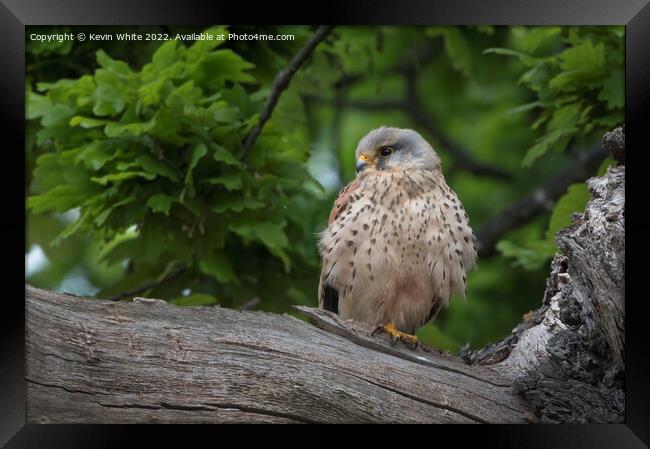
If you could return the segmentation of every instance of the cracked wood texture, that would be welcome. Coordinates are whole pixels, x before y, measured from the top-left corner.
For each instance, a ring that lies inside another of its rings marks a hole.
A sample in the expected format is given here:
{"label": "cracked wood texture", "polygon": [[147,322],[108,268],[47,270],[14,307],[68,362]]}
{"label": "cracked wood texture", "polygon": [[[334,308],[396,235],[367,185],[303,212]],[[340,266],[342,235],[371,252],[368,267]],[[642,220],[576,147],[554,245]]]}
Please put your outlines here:
{"label": "cracked wood texture", "polygon": [[373,329],[363,323],[344,321],[331,312],[300,306],[295,308],[314,324],[286,315],[208,307],[181,308],[156,299],[135,298],[133,302],[115,302],[50,292],[26,285],[26,361],[27,421],[33,423],[205,423],[218,422],[297,423],[330,422],[494,423],[624,422],[624,219],[625,197],[624,128],[605,136],[603,146],[620,164],[601,177],[588,180],[591,198],[584,213],[574,215],[573,225],[558,232],[557,241],[561,253],[554,258],[540,309],[530,313],[504,340],[477,351],[463,350],[460,358],[421,346],[415,352],[399,344],[391,348],[387,335],[370,336]]}
{"label": "cracked wood texture", "polygon": [[182,308],[156,300],[137,300],[131,303],[77,297],[26,287],[27,420],[32,423],[93,423],[324,422],[521,423],[535,420],[524,400],[512,392],[511,382],[489,367],[467,366],[460,358],[421,348],[415,351],[400,346],[390,347],[387,336],[370,337],[371,329],[360,323],[342,323],[336,316],[317,309],[303,309],[320,327],[286,315],[211,307]]}
{"label": "cracked wood texture", "polygon": [[[541,423],[623,423],[625,418],[624,367],[625,244],[624,218],[625,204],[625,166],[610,168],[604,176],[589,179],[587,183],[591,198],[584,213],[573,215],[573,225],[558,232],[556,239],[561,253],[554,258],[541,307],[515,328],[510,336],[498,343],[478,351],[463,350],[462,356],[469,363],[479,366],[490,366],[513,380],[513,387],[528,400]],[[612,141],[607,133],[602,146],[619,160],[624,160],[623,148],[616,147],[612,153]],[[622,127],[613,132],[621,137]]]}

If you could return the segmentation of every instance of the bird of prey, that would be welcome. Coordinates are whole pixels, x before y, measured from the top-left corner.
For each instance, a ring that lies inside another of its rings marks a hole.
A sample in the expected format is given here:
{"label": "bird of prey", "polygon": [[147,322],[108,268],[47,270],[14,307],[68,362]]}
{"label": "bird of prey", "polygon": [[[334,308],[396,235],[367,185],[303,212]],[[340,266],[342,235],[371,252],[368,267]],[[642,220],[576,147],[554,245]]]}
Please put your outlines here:
{"label": "bird of prey", "polygon": [[433,320],[443,305],[447,305],[453,292],[465,296],[467,273],[476,263],[475,236],[469,225],[468,217],[457,196],[444,179],[439,156],[420,134],[413,130],[388,127],[381,127],[370,132],[360,140],[355,153],[357,177],[341,190],[329,217],[327,228],[320,234],[319,249],[322,259],[322,269],[319,288],[319,307],[339,314],[341,318],[366,322],[376,326],[375,332],[385,332],[391,336],[393,344],[400,340],[415,348],[419,342],[413,334],[418,328]]}

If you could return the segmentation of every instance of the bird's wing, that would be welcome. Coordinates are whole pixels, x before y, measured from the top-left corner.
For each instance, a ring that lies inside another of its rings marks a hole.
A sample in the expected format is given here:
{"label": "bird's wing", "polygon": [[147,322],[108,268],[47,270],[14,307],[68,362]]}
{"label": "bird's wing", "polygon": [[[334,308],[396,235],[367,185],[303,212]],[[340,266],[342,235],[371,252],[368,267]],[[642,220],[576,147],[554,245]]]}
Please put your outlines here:
{"label": "bird's wing", "polygon": [[358,181],[359,180],[355,179],[345,186],[340,192],[338,197],[335,201],[328,220],[328,225],[335,221],[342,212],[346,210],[351,201],[351,195],[358,189],[359,185]]}
{"label": "bird's wing", "polygon": [[[327,276],[326,269],[329,269],[324,254],[319,286],[319,307],[333,312],[338,314],[338,308],[339,292],[334,288],[326,283]],[[344,187],[339,193],[339,195],[335,201],[328,219],[328,225],[334,222],[347,208],[351,202],[353,193],[358,189],[359,185],[357,180],[355,179]]]}

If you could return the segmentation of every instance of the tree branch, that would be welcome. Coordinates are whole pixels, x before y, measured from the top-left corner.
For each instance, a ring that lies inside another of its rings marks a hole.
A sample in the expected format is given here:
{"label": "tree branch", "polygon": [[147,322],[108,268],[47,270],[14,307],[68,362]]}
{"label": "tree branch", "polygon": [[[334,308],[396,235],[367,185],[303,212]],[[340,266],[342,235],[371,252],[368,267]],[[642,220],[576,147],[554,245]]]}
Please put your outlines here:
{"label": "tree branch", "polygon": [[25,286],[26,414],[28,423],[185,423],[228,422],[323,422],[544,423],[624,422],[625,166],[609,168],[604,176],[587,181],[592,196],[585,211],[573,225],[558,232],[557,241],[563,255],[555,257],[540,309],[527,315],[505,340],[477,351],[463,350],[462,359],[422,345],[413,351],[400,343],[392,347],[388,335],[372,335],[374,325],[342,319],[324,310],[297,306],[316,326],[286,315],[211,307],[178,307],[159,299],[137,298],[128,303],[78,297]]}
{"label": "tree branch", "polygon": [[244,160],[248,155],[265,124],[269,120],[282,92],[288,87],[292,78],[300,67],[309,57],[317,46],[332,30],[334,26],[325,25],[321,25],[307,42],[292,59],[289,64],[285,69],[278,73],[272,86],[270,95],[260,115],[258,122],[252,129],[244,141],[244,152],[241,159]]}
{"label": "tree branch", "polygon": [[575,160],[567,167],[529,194],[504,209],[498,214],[483,224],[476,233],[477,239],[477,251],[482,258],[493,254],[496,244],[504,234],[529,221],[543,211],[550,210],[557,199],[564,194],[570,185],[577,182],[583,181],[596,170],[599,165],[606,157],[606,153],[600,148],[579,152]]}
{"label": "tree branch", "polygon": [[450,139],[443,131],[435,120],[427,113],[418,96],[416,91],[415,76],[413,72],[407,75],[407,92],[404,107],[405,111],[409,114],[413,121],[437,138],[442,148],[446,149],[454,158],[456,163],[464,169],[478,176],[485,176],[503,180],[508,180],[512,178],[511,174],[502,168],[478,161],[471,156],[470,152]]}
{"label": "tree branch", "polygon": [[[484,176],[507,180],[511,179],[512,175],[502,168],[474,160],[470,152],[449,138],[438,124],[425,109],[417,95],[415,82],[417,73],[420,67],[434,57],[436,53],[440,51],[441,45],[437,44],[424,48],[392,69],[393,72],[405,75],[407,88],[404,100],[350,100],[338,98],[336,103],[342,107],[365,110],[378,110],[393,109],[405,111],[414,122],[436,138],[442,147],[453,156],[456,163],[464,169],[478,176]],[[352,84],[362,81],[364,77],[360,74],[345,74],[334,85],[335,89],[347,88]],[[329,102],[325,99],[311,96],[310,100],[322,102]]]}
{"label": "tree branch", "polygon": [[459,358],[423,348],[412,350],[400,344],[391,347],[388,335],[371,336],[373,325],[343,322],[335,315],[319,309],[301,308],[318,327],[288,315],[227,309],[219,307],[179,307],[157,300],[114,302],[84,298],[26,287],[25,298],[26,310],[27,420],[40,423],[112,423],[311,422],[527,423],[535,420],[524,401],[512,392],[511,381],[488,367],[468,366]]}
{"label": "tree branch", "polygon": [[[389,109],[402,110],[408,114],[414,122],[435,137],[443,148],[452,156],[457,164],[464,169],[478,176],[484,176],[506,180],[511,179],[512,175],[502,168],[494,166],[474,160],[468,150],[454,142],[447,136],[433,119],[423,109],[421,104],[418,99],[408,101],[398,100],[382,100],[378,101],[360,99],[362,100],[339,100],[338,104],[344,108],[366,110],[373,110],[377,111]],[[329,100],[312,96],[308,99],[321,102],[328,102]]]}

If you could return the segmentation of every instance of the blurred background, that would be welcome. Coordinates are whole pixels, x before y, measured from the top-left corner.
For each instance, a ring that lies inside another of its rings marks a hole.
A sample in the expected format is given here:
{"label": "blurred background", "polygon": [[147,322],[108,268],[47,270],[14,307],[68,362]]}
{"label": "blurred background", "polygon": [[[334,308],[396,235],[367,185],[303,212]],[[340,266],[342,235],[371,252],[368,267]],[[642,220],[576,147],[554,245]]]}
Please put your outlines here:
{"label": "blurred background", "polygon": [[[26,281],[35,286],[79,295],[126,300],[136,296],[159,297],[182,306],[213,305],[291,313],[290,304],[316,305],[320,265],[315,236],[324,228],[337,192],[354,177],[354,151],[360,138],[379,125],[413,128],[429,140],[442,158],[445,177],[464,205],[480,244],[478,268],[469,274],[466,302],[459,298],[417,334],[424,342],[455,353],[466,343],[476,349],[505,337],[525,313],[540,306],[551,259],[556,251],[554,233],[571,222],[571,213],[583,211],[588,195],[584,180],[605,170],[611,162],[600,149],[601,133],[623,124],[624,90],[624,27],[337,27],[326,37],[294,77],[250,152],[241,144],[257,121],[277,75],[315,32],[312,26],[220,26],[203,29],[183,27],[26,27]],[[117,33],[195,34],[293,35],[287,40],[182,40],[122,41]],[[66,40],[46,42],[31,39],[30,34],[77,33],[112,35],[113,40]]]}

